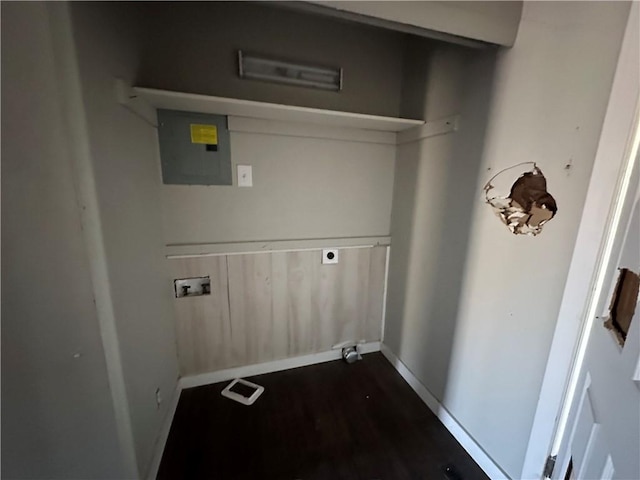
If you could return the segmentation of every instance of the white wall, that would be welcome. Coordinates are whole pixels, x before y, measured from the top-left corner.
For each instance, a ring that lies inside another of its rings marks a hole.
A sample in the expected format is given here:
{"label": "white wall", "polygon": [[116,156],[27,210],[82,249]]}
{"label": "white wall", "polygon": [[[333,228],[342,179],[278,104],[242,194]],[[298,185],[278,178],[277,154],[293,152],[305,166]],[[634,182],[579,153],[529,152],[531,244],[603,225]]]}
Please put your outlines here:
{"label": "white wall", "polygon": [[424,83],[411,82],[411,88],[403,92],[407,105],[419,110],[429,121],[460,113],[459,131],[403,144],[398,147],[395,178],[392,220],[392,236],[387,305],[387,317],[384,342],[411,370],[437,399],[442,401],[446,389],[451,347],[454,334],[467,246],[473,239],[470,205],[475,201],[475,185],[479,169],[493,77],[495,52],[471,52],[464,48],[444,45],[434,50],[423,50],[417,44],[411,55],[413,64],[423,63],[430,74],[423,77]]}
{"label": "white wall", "polygon": [[[484,152],[483,168],[491,167],[493,172],[521,161],[537,161],[546,175],[550,191],[557,200],[559,213],[539,237],[513,237],[487,207],[479,200],[474,207],[474,238],[469,250],[461,305],[444,403],[491,456],[513,477],[519,476],[536,406],[548,353],[600,132],[629,7],[627,3],[588,2],[572,3],[533,3],[525,3],[518,39],[513,49],[503,53],[498,63],[493,105]],[[477,190],[479,199],[482,183],[487,178],[481,178]],[[567,171],[564,166],[570,161],[573,167]]]}
{"label": "white wall", "polygon": [[[395,149],[396,145],[287,135],[286,132],[299,125],[281,123],[284,134],[231,132],[231,154],[234,176],[237,164],[251,165],[253,170],[253,188],[240,188],[233,186],[196,186],[162,185],[162,207],[164,222],[164,236],[167,244],[192,244],[203,243],[385,236],[389,235]],[[312,132],[319,130],[310,124],[305,129]],[[258,122],[262,126],[273,126],[273,122]]]}
{"label": "white wall", "polygon": [[2,3],[2,441],[2,478],[124,478],[125,473],[96,309],[87,249],[83,241],[78,195],[72,171],[70,143],[52,44],[52,31],[46,5],[42,2]]}
{"label": "white wall", "polygon": [[[133,437],[139,473],[145,476],[152,455],[154,444],[176,388],[178,373],[175,334],[172,315],[172,286],[163,253],[160,189],[158,184],[157,142],[155,129],[116,102],[114,91],[114,77],[132,82],[138,63],[139,28],[129,9],[118,4],[72,3],[71,8],[74,33],[95,183],[112,301]],[[156,391],[158,387],[164,400],[160,407],[156,406]]]}
{"label": "white wall", "polygon": [[[398,116],[402,72],[403,34],[306,14],[251,2],[143,2],[136,5],[146,19],[148,29],[145,38],[145,47],[137,78],[137,85],[187,92],[371,114]],[[241,79],[238,74],[237,49],[267,56],[313,64],[343,67],[343,91],[334,92]]]}
{"label": "white wall", "polygon": [[335,9],[393,22],[398,24],[396,28],[400,29],[404,26],[424,29],[501,45],[512,46],[515,40],[522,9],[522,1],[425,1],[421,2],[411,1],[337,1],[318,1],[310,2]]}
{"label": "white wall", "polygon": [[[156,88],[364,113],[399,116],[402,85],[405,36],[399,33],[269,6],[236,2],[140,4],[135,7],[145,19],[144,45],[136,78],[137,84]],[[306,126],[307,135],[298,131],[305,126],[275,122],[278,133],[262,129],[231,132],[231,155],[234,177],[237,163],[253,166],[253,187],[161,185],[165,242],[171,245],[182,244],[389,236],[395,148],[393,144],[362,142],[341,135],[332,137],[338,128]],[[320,64],[337,65],[344,68],[344,89],[338,93],[241,79],[237,74],[237,49]]]}
{"label": "white wall", "polygon": [[[387,328],[389,341],[395,338],[394,351],[439,399],[460,424],[509,476],[519,478],[564,285],[629,7],[628,3],[586,2],[525,2],[522,23],[513,49],[500,52],[498,60],[489,123],[479,176],[475,180],[473,202],[469,203],[469,240],[464,267],[456,316],[426,315],[418,306],[404,313],[403,327],[395,333],[399,320],[388,313]],[[482,187],[492,173],[521,161],[537,161],[547,177],[549,189],[558,202],[559,212],[538,237],[516,237],[507,230],[483,201]],[[449,358],[447,362],[424,363],[424,340],[434,328],[437,332],[447,328],[451,330],[451,341],[429,342],[435,350],[428,358]],[[412,288],[424,297],[442,300],[432,292],[439,280],[421,270]],[[434,271],[431,262],[422,265],[429,273]],[[398,232],[392,229],[393,246]],[[454,323],[449,327],[437,327],[448,322]]]}
{"label": "white wall", "polygon": [[[603,239],[610,222],[617,184],[623,168],[636,124],[637,103],[628,99],[640,99],[640,5],[636,3],[631,6],[600,138],[575,247],[572,257],[551,347],[522,474],[524,478],[535,476],[548,453],[558,454],[557,473],[563,472],[569,460],[562,452],[565,433],[569,432],[571,399],[580,393],[580,376],[569,377],[575,361],[579,365],[586,352],[584,347],[580,353],[575,351],[582,335],[589,335],[592,323],[599,323],[597,318],[587,319],[585,310],[596,305],[586,306],[598,292],[597,284],[604,286],[613,281],[617,274],[614,270],[602,273],[602,282],[596,279],[600,256],[608,257],[606,252],[601,252]],[[619,241],[613,241],[610,246],[615,253]],[[625,206],[621,218],[625,218]],[[578,327],[584,324],[585,331]],[[624,449],[617,452],[624,455]],[[602,327],[597,324],[596,331]]]}
{"label": "white wall", "polygon": [[472,94],[483,90],[486,99],[489,93],[481,82],[485,79],[475,69],[479,68],[479,59],[492,58],[495,50],[489,48],[483,51],[442,43],[437,43],[416,37],[408,37],[404,54],[404,69],[400,116],[407,118],[418,118],[428,122],[441,119],[447,116],[460,113],[464,105],[464,101],[470,99]]}

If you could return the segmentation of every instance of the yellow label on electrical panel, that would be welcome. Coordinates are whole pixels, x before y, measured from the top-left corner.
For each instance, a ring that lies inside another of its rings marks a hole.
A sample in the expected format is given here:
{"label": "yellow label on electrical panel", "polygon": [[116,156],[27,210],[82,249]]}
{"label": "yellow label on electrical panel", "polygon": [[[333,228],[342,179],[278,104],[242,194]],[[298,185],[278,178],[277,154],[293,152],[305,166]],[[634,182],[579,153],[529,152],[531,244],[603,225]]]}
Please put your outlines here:
{"label": "yellow label on electrical panel", "polygon": [[214,125],[190,124],[191,139],[191,143],[197,144],[216,145],[218,144],[217,131],[217,127]]}

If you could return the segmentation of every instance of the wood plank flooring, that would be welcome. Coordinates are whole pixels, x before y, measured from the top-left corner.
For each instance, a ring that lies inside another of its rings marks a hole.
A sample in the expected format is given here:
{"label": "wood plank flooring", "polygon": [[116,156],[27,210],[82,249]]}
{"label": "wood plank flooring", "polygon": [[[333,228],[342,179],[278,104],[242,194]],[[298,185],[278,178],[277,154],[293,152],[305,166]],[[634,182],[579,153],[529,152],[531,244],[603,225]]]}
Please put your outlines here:
{"label": "wood plank flooring", "polygon": [[370,480],[374,479],[403,480],[425,479],[478,480],[488,478],[380,353],[374,353],[351,365],[338,361],[246,378],[265,387],[265,391],[253,406],[245,406],[221,396],[221,391],[229,382],[188,389],[182,392],[158,474],[158,479],[293,480]]}

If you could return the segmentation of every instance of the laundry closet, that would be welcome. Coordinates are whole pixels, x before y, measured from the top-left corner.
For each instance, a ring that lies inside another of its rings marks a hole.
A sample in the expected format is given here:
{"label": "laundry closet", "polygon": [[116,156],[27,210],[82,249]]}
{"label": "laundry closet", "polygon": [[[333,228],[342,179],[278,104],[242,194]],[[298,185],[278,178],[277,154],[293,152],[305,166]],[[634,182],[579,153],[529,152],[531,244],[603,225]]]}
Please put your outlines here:
{"label": "laundry closet", "polygon": [[[176,3],[145,3],[111,5],[71,4],[100,214],[125,380],[132,417],[155,395],[170,397],[172,377],[180,376],[183,387],[223,380],[230,369],[264,364],[285,368],[339,357],[341,345],[356,343],[362,353],[379,350],[382,340],[400,345],[402,311],[437,297],[443,320],[459,301],[449,286],[459,278],[470,233],[469,218],[475,198],[497,46],[491,43],[419,30],[409,33],[330,15],[285,6],[238,2]],[[338,89],[241,77],[241,54],[308,67],[340,69]],[[443,322],[429,326],[434,331],[425,344],[414,343],[411,347],[428,350],[433,394],[444,394],[447,358],[454,323]],[[207,125],[215,127],[215,150],[193,136],[187,125]],[[207,162],[225,162],[226,179],[207,173]],[[419,285],[432,285],[422,292],[413,292],[411,274],[421,264]],[[251,186],[242,186],[238,168],[250,168]],[[150,442],[138,441],[138,458],[148,458]],[[149,417],[132,423],[134,431],[148,432]],[[326,263],[326,250],[335,251],[335,261]],[[135,352],[148,347],[153,353],[145,357]]]}
{"label": "laundry closet", "polygon": [[[14,17],[40,23],[46,36],[30,38],[13,29],[9,40],[44,56],[32,78],[49,78],[47,97],[67,146],[56,151],[70,166],[68,176],[81,229],[69,230],[84,248],[64,268],[86,269],[87,299],[97,318],[91,329],[102,350],[92,375],[112,400],[104,408],[129,476],[147,476],[154,464],[182,388],[337,359],[345,345],[357,345],[361,353],[381,351],[486,471],[520,475],[611,82],[621,38],[627,9],[598,2],[531,2],[524,11],[522,2],[72,2],[37,6]],[[496,173],[519,162],[537,162],[544,171],[560,212],[538,237],[513,236],[485,201],[483,187]],[[534,308],[525,308],[541,284],[548,291]]]}
{"label": "laundry closet", "polygon": [[[497,47],[475,41],[473,48],[272,5],[212,2],[208,4],[141,4],[112,9],[136,26],[126,48],[132,58],[130,75],[111,71],[119,105],[111,105],[118,116],[135,115],[135,132],[127,127],[129,140],[112,138],[123,162],[130,163],[131,147],[144,149],[147,191],[139,189],[135,196],[147,195],[149,215],[161,219],[161,261],[172,279],[170,301],[176,332],[180,373],[182,377],[328,351],[349,341],[377,350],[381,341],[390,258],[399,265],[410,251],[406,234],[414,223],[408,215],[417,207],[413,189],[428,198],[427,222],[431,230],[421,248],[440,242],[438,236],[456,233],[465,236],[464,227],[450,227],[440,213],[458,208],[463,219],[469,190],[450,177],[455,167],[462,182],[477,173],[487,102],[491,94],[491,66]],[[338,88],[279,83],[279,79],[242,78],[239,72],[241,52],[302,65],[334,66],[341,71]],[[214,152],[192,137],[187,125],[211,124],[217,137]],[[120,196],[120,177],[126,185],[129,167],[120,168],[110,159],[109,195]],[[224,162],[228,180],[197,173],[203,164]],[[199,285],[173,284],[174,279],[191,279],[209,282],[204,295]],[[243,187],[237,168],[250,168],[251,186]],[[393,220],[396,224],[398,251],[390,256]],[[173,127],[168,112],[180,112],[185,121]],[[323,250],[336,250],[335,262],[323,263]],[[88,39],[79,45],[80,51],[94,49],[96,44]],[[451,252],[450,265],[462,256]],[[113,221],[120,224],[120,210]],[[183,140],[187,147],[174,146]]]}

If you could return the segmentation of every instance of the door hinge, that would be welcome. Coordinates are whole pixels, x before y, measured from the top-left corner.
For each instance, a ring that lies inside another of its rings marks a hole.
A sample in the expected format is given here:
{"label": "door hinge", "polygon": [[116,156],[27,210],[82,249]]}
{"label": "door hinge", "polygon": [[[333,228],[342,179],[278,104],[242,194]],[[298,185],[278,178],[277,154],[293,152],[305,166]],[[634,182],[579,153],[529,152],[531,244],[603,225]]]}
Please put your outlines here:
{"label": "door hinge", "polygon": [[544,468],[543,473],[544,478],[551,478],[556,463],[557,455],[553,455],[555,456],[549,456],[546,461]]}

